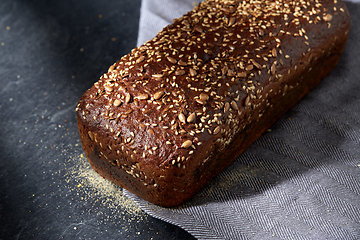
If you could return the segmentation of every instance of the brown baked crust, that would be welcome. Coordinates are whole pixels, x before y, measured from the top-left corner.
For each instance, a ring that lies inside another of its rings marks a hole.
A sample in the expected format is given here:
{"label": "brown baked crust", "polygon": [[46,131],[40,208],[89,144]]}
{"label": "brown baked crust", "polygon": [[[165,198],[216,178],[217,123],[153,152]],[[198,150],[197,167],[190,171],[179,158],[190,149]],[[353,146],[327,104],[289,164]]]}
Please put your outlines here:
{"label": "brown baked crust", "polygon": [[112,66],[82,97],[77,106],[78,128],[85,152],[92,166],[99,174],[148,201],[163,206],[176,206],[189,199],[229,164],[302,97],[318,84],[335,66],[345,45],[349,31],[350,19],[346,5],[340,1],[277,1],[236,1],[214,0],[205,1],[181,18],[174,20],[173,24],[166,27],[153,39],[133,50]]}

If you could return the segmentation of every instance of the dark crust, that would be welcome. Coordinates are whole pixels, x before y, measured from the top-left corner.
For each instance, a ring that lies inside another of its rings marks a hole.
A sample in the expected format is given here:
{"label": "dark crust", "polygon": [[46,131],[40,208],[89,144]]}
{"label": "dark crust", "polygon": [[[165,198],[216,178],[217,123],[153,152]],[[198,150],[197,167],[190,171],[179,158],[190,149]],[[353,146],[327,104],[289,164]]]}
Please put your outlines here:
{"label": "dark crust", "polygon": [[346,43],[350,25],[350,17],[345,4],[340,1],[284,1],[289,5],[271,5],[270,1],[245,1],[251,5],[242,5],[243,1],[204,1],[192,11],[165,28],[152,40],[133,50],[110,68],[82,97],[77,106],[78,128],[85,152],[93,168],[101,175],[148,201],[163,206],[176,206],[189,199],[239,155],[290,108],[321,81],[336,65]]}

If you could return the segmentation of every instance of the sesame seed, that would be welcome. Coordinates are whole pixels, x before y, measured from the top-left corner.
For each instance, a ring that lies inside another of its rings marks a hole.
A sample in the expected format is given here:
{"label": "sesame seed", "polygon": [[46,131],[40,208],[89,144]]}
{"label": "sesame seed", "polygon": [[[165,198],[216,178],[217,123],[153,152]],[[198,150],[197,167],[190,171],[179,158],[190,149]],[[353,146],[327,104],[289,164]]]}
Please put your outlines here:
{"label": "sesame seed", "polygon": [[92,132],[90,131],[88,131],[88,134],[91,140],[94,140],[94,136]]}
{"label": "sesame seed", "polygon": [[107,92],[112,92],[113,90],[114,89],[110,86],[106,85],[104,87]]}
{"label": "sesame seed", "polygon": [[111,65],[108,70],[108,72],[112,72],[114,70],[115,66],[116,65]]}
{"label": "sesame seed", "polygon": [[220,132],[221,128],[218,126],[214,129],[213,134],[216,135]]}
{"label": "sesame seed", "polygon": [[194,100],[198,103],[202,105],[206,104],[206,101],[203,101],[197,98]]}

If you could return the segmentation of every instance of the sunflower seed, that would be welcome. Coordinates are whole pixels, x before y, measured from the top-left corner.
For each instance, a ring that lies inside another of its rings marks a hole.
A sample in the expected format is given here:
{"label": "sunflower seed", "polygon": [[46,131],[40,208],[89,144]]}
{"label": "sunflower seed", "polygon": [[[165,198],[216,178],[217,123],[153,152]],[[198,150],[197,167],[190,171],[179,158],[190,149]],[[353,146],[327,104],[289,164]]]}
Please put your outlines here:
{"label": "sunflower seed", "polygon": [[200,100],[203,101],[208,101],[209,100],[209,96],[207,94],[203,93],[202,92],[199,96]]}
{"label": "sunflower seed", "polygon": [[238,107],[236,102],[235,101],[231,101],[230,106],[231,104],[231,106],[234,110],[238,110]]}
{"label": "sunflower seed", "polygon": [[128,103],[130,102],[131,98],[131,94],[129,93],[127,93],[125,97],[125,102]]}
{"label": "sunflower seed", "polygon": [[192,145],[192,141],[190,140],[186,140],[186,141],[182,143],[181,147],[184,148],[188,148]]}
{"label": "sunflower seed", "polygon": [[331,21],[332,19],[332,15],[330,14],[328,14],[322,18],[326,21]]}
{"label": "sunflower seed", "polygon": [[160,90],[161,91],[156,92],[153,97],[154,97],[155,100],[157,100],[161,98],[164,94],[164,91]]}
{"label": "sunflower seed", "polygon": [[122,102],[120,100],[116,99],[113,104],[113,105],[117,107],[120,106]]}
{"label": "sunflower seed", "polygon": [[196,76],[197,73],[196,70],[195,70],[191,68],[190,67],[189,72],[192,77]]}
{"label": "sunflower seed", "polygon": [[136,98],[140,100],[147,100],[149,96],[147,95],[149,94],[144,93],[140,93]]}
{"label": "sunflower seed", "polygon": [[176,72],[175,70],[175,75],[179,75],[177,76],[181,75],[184,75],[185,73],[185,71],[183,70],[177,70]]}
{"label": "sunflower seed", "polygon": [[194,121],[195,119],[195,113],[192,113],[188,116],[187,121],[188,123],[189,121],[189,123]]}
{"label": "sunflower seed", "polygon": [[157,78],[162,78],[163,76],[163,74],[153,74],[152,77]]}
{"label": "sunflower seed", "polygon": [[245,106],[251,105],[250,104],[250,96],[249,94],[246,98],[244,104],[245,102]]}
{"label": "sunflower seed", "polygon": [[178,117],[180,121],[180,122],[185,123],[186,123],[186,119],[184,114],[182,113],[181,112],[178,116]]}
{"label": "sunflower seed", "polygon": [[276,68],[275,64],[272,64],[271,68],[270,71],[271,69],[271,74],[274,75],[275,75],[276,69]]}
{"label": "sunflower seed", "polygon": [[249,71],[253,69],[254,66],[252,64],[248,65],[245,69],[245,70]]}
{"label": "sunflower seed", "polygon": [[177,60],[171,57],[167,57],[167,60],[172,63],[175,64],[177,63]]}
{"label": "sunflower seed", "polygon": [[187,66],[187,63],[181,60],[178,62],[178,65],[183,66]]}
{"label": "sunflower seed", "polygon": [[230,106],[230,105],[227,101],[224,106],[224,113],[225,113],[229,110]]}
{"label": "sunflower seed", "polygon": [[231,17],[229,21],[229,22],[228,26],[232,26],[235,22],[236,21],[235,17]]}
{"label": "sunflower seed", "polygon": [[272,55],[273,57],[277,57],[277,52],[275,48],[273,48],[272,51]]}

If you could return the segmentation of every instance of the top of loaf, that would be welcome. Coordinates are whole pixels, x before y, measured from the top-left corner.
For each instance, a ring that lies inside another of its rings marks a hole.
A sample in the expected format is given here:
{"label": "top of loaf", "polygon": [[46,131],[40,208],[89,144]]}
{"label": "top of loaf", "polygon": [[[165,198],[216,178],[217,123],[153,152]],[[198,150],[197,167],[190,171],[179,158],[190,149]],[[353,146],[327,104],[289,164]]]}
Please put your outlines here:
{"label": "top of loaf", "polygon": [[[326,33],[327,29],[336,28],[332,23],[335,16],[346,15],[345,5],[339,1],[306,0],[302,1],[208,0],[198,5],[194,9],[159,32],[155,38],[136,48],[111,66],[108,70],[80,100],[76,110],[81,118],[89,123],[89,136],[104,148],[100,153],[101,157],[116,156],[120,159],[132,159],[136,162],[152,163],[156,166],[174,165],[181,170],[185,169],[192,156],[206,156],[210,150],[201,147],[205,141],[210,141],[213,148],[222,146],[229,142],[236,131],[244,127],[249,120],[260,117],[266,105],[270,95],[283,94],[266,87],[272,82],[280,83],[284,76],[296,72],[299,66],[291,64],[293,58],[311,59],[313,47]],[[284,93],[291,86],[283,86]],[[315,26],[319,31],[311,31]],[[289,66],[286,70],[283,65]],[[105,142],[101,139],[110,139]]]}

